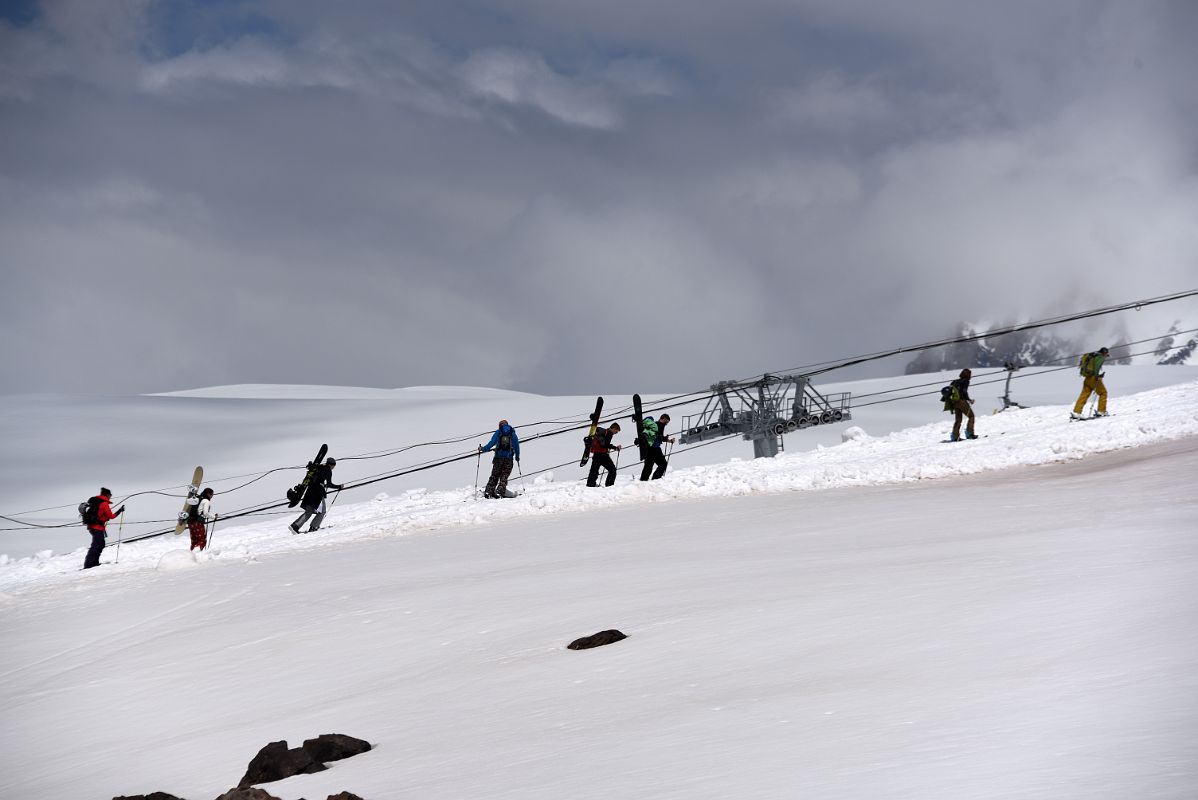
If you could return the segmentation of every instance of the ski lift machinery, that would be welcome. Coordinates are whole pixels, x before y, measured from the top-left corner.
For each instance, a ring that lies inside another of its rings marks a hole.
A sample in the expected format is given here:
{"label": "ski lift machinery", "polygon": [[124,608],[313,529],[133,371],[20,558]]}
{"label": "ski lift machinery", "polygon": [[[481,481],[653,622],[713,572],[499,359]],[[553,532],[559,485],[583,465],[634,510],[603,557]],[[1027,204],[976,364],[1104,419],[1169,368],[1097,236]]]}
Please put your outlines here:
{"label": "ski lift machinery", "polygon": [[817,425],[830,424],[851,419],[850,392],[822,394],[812,387],[807,375],[766,375],[754,381],[724,381],[711,386],[712,396],[699,414],[684,417],[680,439],[685,444],[739,434],[746,440],[753,442],[755,458],[772,457],[782,450],[783,434]]}

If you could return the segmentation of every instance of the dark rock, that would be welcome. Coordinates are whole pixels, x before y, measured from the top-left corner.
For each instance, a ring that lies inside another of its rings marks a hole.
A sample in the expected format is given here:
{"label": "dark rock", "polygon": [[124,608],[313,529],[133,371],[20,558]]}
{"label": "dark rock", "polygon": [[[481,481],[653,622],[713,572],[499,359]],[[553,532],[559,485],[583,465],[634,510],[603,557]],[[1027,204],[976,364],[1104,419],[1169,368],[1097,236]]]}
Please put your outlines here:
{"label": "dark rock", "polygon": [[360,797],[347,791],[344,791],[335,795],[330,795],[326,800],[364,800]]}
{"label": "dark rock", "polygon": [[580,638],[568,645],[568,649],[577,650],[588,649],[610,644],[627,638],[625,634],[617,630],[613,629],[599,632],[590,636]]}
{"label": "dark rock", "polygon": [[238,788],[245,788],[255,784],[275,781],[300,774],[310,774],[325,770],[325,766],[317,761],[303,748],[288,749],[287,742],[284,740],[271,743],[262,748],[249,764],[245,775],[238,784]]}
{"label": "dark rock", "polygon": [[348,758],[369,751],[372,747],[367,741],[343,734],[325,734],[312,739],[306,740],[301,747],[306,751],[318,762],[328,762]]}
{"label": "dark rock", "polygon": [[270,794],[264,790],[254,787],[246,788],[239,787],[231,789],[214,800],[281,800]]}
{"label": "dark rock", "polygon": [[153,792],[149,794],[114,797],[113,800],[182,800],[182,799],[170,794],[163,792]]}

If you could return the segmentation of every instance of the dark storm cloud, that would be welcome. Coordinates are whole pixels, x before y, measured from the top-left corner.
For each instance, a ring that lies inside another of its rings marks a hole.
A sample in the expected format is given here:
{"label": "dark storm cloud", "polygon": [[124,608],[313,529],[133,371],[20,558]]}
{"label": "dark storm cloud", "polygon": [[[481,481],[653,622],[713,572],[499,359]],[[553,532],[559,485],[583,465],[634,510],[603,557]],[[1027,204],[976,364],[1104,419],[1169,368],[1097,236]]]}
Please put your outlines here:
{"label": "dark storm cloud", "polygon": [[148,391],[237,382],[337,383],[384,386],[436,383],[500,385],[546,392],[683,389],[764,370],[941,336],[962,320],[1000,320],[1192,287],[1198,283],[1198,180],[1195,175],[1194,10],[1188,3],[914,4],[755,1],[750,3],[364,2],[89,3],[42,3],[34,13],[0,22],[0,258],[5,278],[0,366],[8,392],[53,389]]}

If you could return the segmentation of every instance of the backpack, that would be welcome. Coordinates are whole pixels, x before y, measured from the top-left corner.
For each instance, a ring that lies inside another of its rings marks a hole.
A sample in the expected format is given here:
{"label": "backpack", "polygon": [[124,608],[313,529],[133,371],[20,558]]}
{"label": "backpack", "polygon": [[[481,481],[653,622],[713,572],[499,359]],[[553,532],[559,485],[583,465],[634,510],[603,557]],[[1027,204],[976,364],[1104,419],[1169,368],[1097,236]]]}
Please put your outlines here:
{"label": "backpack", "polygon": [[512,448],[512,436],[510,432],[500,434],[497,443],[496,450],[510,451]]}
{"label": "backpack", "polygon": [[1093,376],[1094,372],[1092,365],[1097,353],[1092,352],[1082,355],[1079,362],[1080,374],[1085,377]]}
{"label": "backpack", "polygon": [[101,524],[98,515],[98,511],[101,500],[100,496],[95,496],[80,504],[78,508],[82,521],[85,526],[97,526]]}
{"label": "backpack", "polygon": [[941,402],[944,404],[944,411],[953,411],[956,402],[960,400],[960,392],[955,382],[943,387],[940,391]]}
{"label": "backpack", "polygon": [[643,447],[651,447],[655,444],[658,433],[658,423],[651,417],[645,417],[642,423],[643,439],[639,444]]}

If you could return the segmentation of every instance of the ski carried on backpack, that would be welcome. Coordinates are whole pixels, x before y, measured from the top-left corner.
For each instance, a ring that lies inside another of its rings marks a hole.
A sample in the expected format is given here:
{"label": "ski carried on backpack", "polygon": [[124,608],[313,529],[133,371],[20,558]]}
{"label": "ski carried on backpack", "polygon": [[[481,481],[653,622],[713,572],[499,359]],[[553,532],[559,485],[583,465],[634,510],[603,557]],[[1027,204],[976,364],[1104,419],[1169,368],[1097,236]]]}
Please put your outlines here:
{"label": "ski carried on backpack", "polygon": [[321,444],[315,459],[307,464],[305,476],[302,481],[286,493],[289,507],[295,507],[300,503],[309,485],[315,478],[318,469],[321,465],[327,453],[328,444]]}
{"label": "ski carried on backpack", "polygon": [[584,438],[584,452],[580,461],[580,467],[586,466],[590,456],[590,446],[598,425],[604,401],[602,396],[598,397],[594,411],[590,417],[591,423],[588,434]]}
{"label": "ski carried on backpack", "polygon": [[179,535],[187,528],[188,520],[192,508],[198,501],[198,497],[203,477],[203,470],[202,466],[197,466],[194,471],[182,509],[178,516],[178,519],[175,530],[175,534]]}
{"label": "ski carried on backpack", "polygon": [[638,450],[641,460],[644,461],[647,456],[647,452],[649,443],[644,440],[643,414],[641,398],[639,394],[633,394],[634,420],[636,435],[634,443],[638,446]]}

